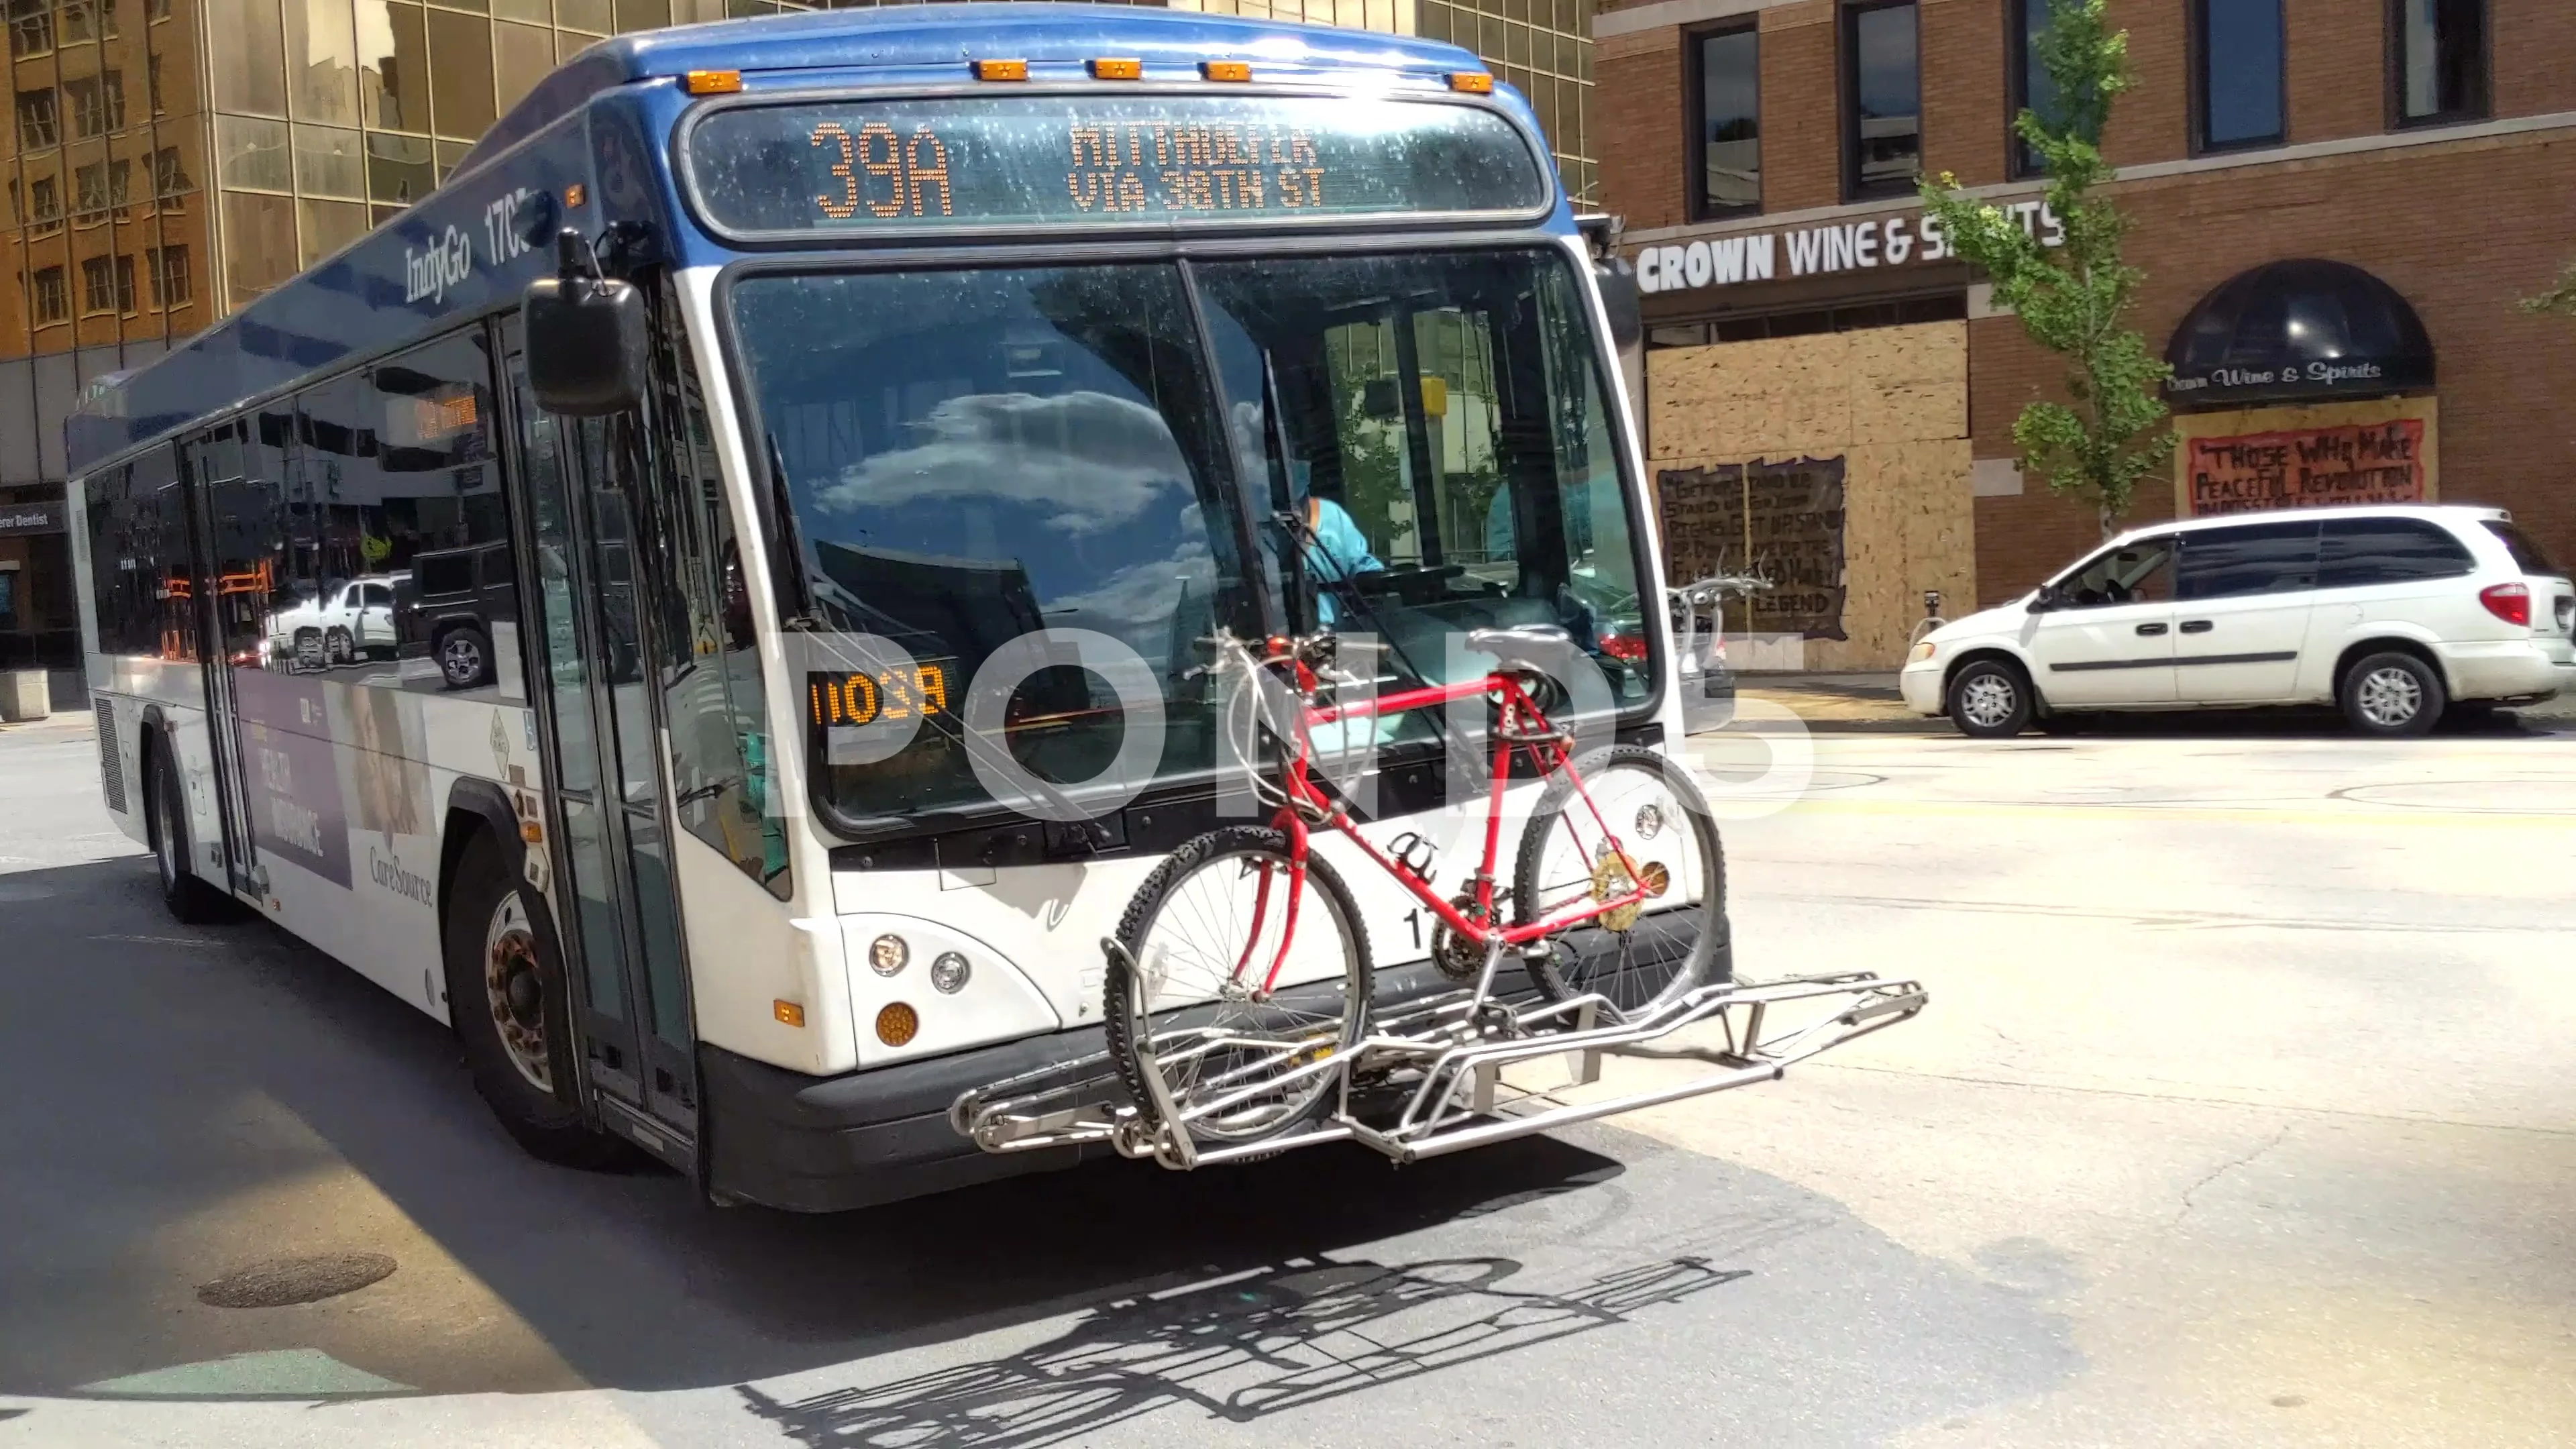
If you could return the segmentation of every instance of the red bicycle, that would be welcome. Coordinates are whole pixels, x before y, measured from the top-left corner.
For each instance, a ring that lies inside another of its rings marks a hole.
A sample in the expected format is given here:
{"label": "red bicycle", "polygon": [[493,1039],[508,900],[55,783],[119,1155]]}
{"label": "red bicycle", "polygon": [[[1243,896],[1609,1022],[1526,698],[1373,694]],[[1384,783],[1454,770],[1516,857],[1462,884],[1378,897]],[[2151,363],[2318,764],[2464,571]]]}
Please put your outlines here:
{"label": "red bicycle", "polygon": [[[1168,1124],[1212,1145],[1239,1147],[1292,1133],[1328,1112],[1370,1063],[1423,1060],[1426,1052],[1533,1031],[1530,1022],[1645,1023],[1701,986],[1726,945],[1723,853],[1711,814],[1686,768],[1649,748],[1615,744],[1573,759],[1573,739],[1540,708],[1550,665],[1574,654],[1571,637],[1551,625],[1472,631],[1464,644],[1498,662],[1482,677],[1370,697],[1318,702],[1338,676],[1339,639],[1208,640],[1253,726],[1281,745],[1278,780],[1253,769],[1255,787],[1275,809],[1269,824],[1225,826],[1184,843],[1140,887],[1107,947],[1104,1016],[1111,1058],[1148,1131]],[[1443,892],[1421,836],[1373,844],[1313,770],[1315,733],[1482,697],[1489,704],[1491,771],[1480,858],[1463,882]],[[1401,887],[1437,923],[1429,953],[1442,975],[1475,984],[1462,1009],[1439,1013],[1442,1039],[1369,1037],[1375,968],[1362,914],[1340,871],[1313,848],[1316,835],[1337,836]],[[1523,830],[1509,887],[1496,877],[1515,757],[1543,784]],[[1567,1009],[1518,1013],[1494,996],[1499,965],[1516,954],[1539,995]]]}

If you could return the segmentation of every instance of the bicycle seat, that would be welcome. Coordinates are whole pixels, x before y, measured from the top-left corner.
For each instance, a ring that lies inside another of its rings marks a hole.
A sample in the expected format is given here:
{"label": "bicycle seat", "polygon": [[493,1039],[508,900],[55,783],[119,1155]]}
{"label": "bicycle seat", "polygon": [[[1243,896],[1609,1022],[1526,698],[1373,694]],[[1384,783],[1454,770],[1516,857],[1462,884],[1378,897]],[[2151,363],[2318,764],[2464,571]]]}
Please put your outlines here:
{"label": "bicycle seat", "polygon": [[1553,663],[1560,663],[1576,651],[1572,635],[1559,624],[1527,623],[1509,626],[1480,628],[1468,631],[1463,642],[1468,649],[1494,656],[1502,670],[1523,669],[1545,670]]}

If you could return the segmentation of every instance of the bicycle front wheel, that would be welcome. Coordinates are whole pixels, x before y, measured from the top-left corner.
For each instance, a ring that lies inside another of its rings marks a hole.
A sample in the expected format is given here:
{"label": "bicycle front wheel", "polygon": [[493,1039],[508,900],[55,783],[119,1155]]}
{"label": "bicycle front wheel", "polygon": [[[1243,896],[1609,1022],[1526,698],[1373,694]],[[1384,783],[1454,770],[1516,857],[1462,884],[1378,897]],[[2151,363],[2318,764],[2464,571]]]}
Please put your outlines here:
{"label": "bicycle front wheel", "polygon": [[1299,887],[1283,832],[1241,825],[1198,836],[1175,851],[1141,886],[1116,931],[1128,961],[1112,956],[1105,980],[1104,1021],[1112,1060],[1142,1114],[1157,1116],[1149,1073],[1182,1116],[1184,1128],[1195,1140],[1241,1146],[1284,1134],[1326,1113],[1337,1098],[1341,1070],[1319,1065],[1353,1049],[1365,1034],[1374,973],[1361,918],[1346,886],[1326,862],[1309,854]]}
{"label": "bicycle front wheel", "polygon": [[1704,798],[1684,765],[1646,748],[1621,745],[1596,751],[1557,772],[1541,795],[1523,838],[1512,893],[1516,925],[1532,924],[1596,903],[1623,898],[1644,884],[1647,898],[1547,938],[1526,958],[1530,977],[1543,995],[1559,1001],[1596,993],[1626,1020],[1647,1015],[1707,981],[1732,976],[1722,843]]}

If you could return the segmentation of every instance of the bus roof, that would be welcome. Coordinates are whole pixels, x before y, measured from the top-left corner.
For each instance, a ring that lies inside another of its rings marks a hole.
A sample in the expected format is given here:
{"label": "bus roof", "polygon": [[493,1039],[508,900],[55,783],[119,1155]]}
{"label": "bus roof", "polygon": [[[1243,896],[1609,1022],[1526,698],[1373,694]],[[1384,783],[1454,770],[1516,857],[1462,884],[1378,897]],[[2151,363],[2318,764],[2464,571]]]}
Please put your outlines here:
{"label": "bus roof", "polygon": [[[1362,31],[1116,4],[973,3],[812,12],[674,27],[618,37],[588,48],[538,84],[467,153],[446,183],[363,237],[144,366],[95,381],[65,425],[68,462],[74,474],[192,421],[256,399],[339,362],[435,335],[454,320],[489,309],[553,267],[544,247],[526,247],[505,258],[472,255],[471,242],[494,225],[489,209],[496,198],[550,198],[566,181],[592,173],[592,155],[562,123],[604,96],[705,70],[745,73],[887,71],[922,78],[977,58],[1072,64],[1103,56],[1140,59],[1149,77],[1211,59],[1242,59],[1312,80],[1339,72],[1424,78],[1486,68],[1474,54],[1446,43]],[[581,215],[548,216],[595,231],[609,200],[593,196]],[[454,252],[463,236],[468,265],[440,273],[443,246]],[[644,164],[666,169],[656,136]]]}
{"label": "bus roof", "polygon": [[923,67],[989,58],[1072,63],[1108,55],[1182,67],[1206,58],[1272,59],[1305,68],[1439,72],[1485,68],[1477,57],[1450,44],[1373,32],[1117,4],[1074,4],[1022,3],[953,3],[810,12],[664,28],[614,38],[587,48],[524,98],[479,141],[458,166],[460,173],[567,114],[595,95],[620,85],[708,70],[768,71]]}

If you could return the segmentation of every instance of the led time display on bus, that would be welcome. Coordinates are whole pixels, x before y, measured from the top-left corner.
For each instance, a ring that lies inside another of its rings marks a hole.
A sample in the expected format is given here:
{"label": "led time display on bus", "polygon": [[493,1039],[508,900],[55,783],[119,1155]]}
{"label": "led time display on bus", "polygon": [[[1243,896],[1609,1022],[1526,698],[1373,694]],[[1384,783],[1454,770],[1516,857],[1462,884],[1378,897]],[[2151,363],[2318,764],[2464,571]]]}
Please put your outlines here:
{"label": "led time display on bus", "polygon": [[898,666],[872,672],[809,676],[809,702],[815,727],[864,726],[878,721],[937,716],[949,710],[949,667],[944,661],[908,666]]}
{"label": "led time display on bus", "polygon": [[692,188],[702,214],[718,229],[732,233],[869,232],[969,226],[1104,226],[1159,221],[1236,221],[1416,214],[1527,214],[1548,203],[1547,176],[1526,138],[1500,114],[1480,106],[1366,98],[1106,94],[957,97],[736,107],[709,113],[689,135]]}

